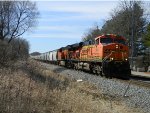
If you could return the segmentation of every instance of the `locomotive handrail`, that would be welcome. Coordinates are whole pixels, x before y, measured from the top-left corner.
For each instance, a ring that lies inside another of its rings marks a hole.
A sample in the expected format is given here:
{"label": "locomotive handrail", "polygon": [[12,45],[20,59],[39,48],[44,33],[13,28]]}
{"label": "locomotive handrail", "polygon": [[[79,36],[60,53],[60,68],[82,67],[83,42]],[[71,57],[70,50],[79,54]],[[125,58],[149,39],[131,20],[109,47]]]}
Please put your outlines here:
{"label": "locomotive handrail", "polygon": [[124,60],[124,52],[122,52],[122,60]]}
{"label": "locomotive handrail", "polygon": [[[111,51],[111,53],[105,57],[102,61],[102,66],[103,68],[103,63],[106,61],[109,56],[111,56],[111,54],[115,51]],[[102,68],[102,72],[103,74],[103,70]]]}
{"label": "locomotive handrail", "polygon": [[111,51],[111,53],[105,57],[102,61],[103,63],[110,55],[111,57],[111,54],[115,51]]}

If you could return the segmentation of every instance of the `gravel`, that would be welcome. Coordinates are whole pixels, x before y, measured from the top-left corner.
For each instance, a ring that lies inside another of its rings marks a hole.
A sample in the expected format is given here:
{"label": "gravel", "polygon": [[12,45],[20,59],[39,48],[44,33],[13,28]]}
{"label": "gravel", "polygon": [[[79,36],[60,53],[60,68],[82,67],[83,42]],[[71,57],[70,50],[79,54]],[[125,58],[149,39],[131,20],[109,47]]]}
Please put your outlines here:
{"label": "gravel", "polygon": [[109,79],[104,77],[98,76],[88,73],[80,71],[72,70],[74,69],[69,69],[59,66],[50,64],[42,63],[43,66],[46,66],[46,68],[51,70],[57,73],[60,73],[61,75],[65,75],[72,78],[77,80],[82,79],[84,81],[89,81],[91,83],[96,85],[103,93],[104,94],[110,95],[116,98],[123,99],[126,104],[130,107],[140,108],[143,112],[144,113],[150,113],[150,88],[142,87],[132,84],[129,85],[130,82],[123,82],[123,80],[115,79]]}

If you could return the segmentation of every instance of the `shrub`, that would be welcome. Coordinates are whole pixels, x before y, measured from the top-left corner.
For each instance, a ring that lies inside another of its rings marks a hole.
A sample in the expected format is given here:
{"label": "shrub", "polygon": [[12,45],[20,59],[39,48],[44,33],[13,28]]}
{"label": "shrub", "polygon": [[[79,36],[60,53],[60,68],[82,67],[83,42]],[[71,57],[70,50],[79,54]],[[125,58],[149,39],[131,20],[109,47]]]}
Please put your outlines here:
{"label": "shrub", "polygon": [[23,60],[28,58],[29,54],[29,45],[27,41],[25,39],[17,38],[16,40],[15,38],[12,42],[11,40],[11,44],[10,42],[9,44],[7,39],[2,41],[1,39],[0,42],[0,64],[3,65],[9,65],[14,62],[18,60],[19,59]]}

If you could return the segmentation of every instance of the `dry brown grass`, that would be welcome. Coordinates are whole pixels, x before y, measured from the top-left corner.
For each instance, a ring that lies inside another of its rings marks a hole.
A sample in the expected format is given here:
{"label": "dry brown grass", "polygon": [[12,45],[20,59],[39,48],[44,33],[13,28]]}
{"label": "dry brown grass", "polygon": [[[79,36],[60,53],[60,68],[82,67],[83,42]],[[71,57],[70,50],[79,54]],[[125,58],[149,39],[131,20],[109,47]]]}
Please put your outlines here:
{"label": "dry brown grass", "polygon": [[76,82],[75,80],[71,80],[59,74],[57,74],[49,70],[48,70],[44,67],[38,62],[30,60],[26,63],[16,65],[16,68],[11,69],[5,68],[1,69],[0,72],[0,113],[136,113],[134,112],[139,113],[141,112],[137,109],[132,109],[127,107],[123,102],[121,98],[117,98],[107,95],[103,94],[93,85],[87,82]]}

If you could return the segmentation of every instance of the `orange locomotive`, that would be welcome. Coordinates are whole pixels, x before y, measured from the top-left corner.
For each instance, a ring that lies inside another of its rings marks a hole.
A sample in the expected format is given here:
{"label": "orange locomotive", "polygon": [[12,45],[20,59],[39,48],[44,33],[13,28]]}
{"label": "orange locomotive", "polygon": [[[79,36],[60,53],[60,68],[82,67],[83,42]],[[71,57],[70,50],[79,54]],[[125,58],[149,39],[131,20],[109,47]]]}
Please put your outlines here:
{"label": "orange locomotive", "polygon": [[96,74],[98,74],[108,76],[115,76],[119,75],[119,76],[124,74],[124,76],[130,75],[131,73],[130,67],[128,59],[129,50],[127,45],[126,44],[126,40],[124,37],[117,35],[112,34],[108,34],[106,35],[102,35],[95,38],[95,40],[94,45],[91,41],[87,42],[89,43],[81,42],[78,44],[68,45],[67,47],[59,49],[58,52],[58,61],[60,65],[64,65],[68,67],[71,67],[77,69],[89,70]]}

